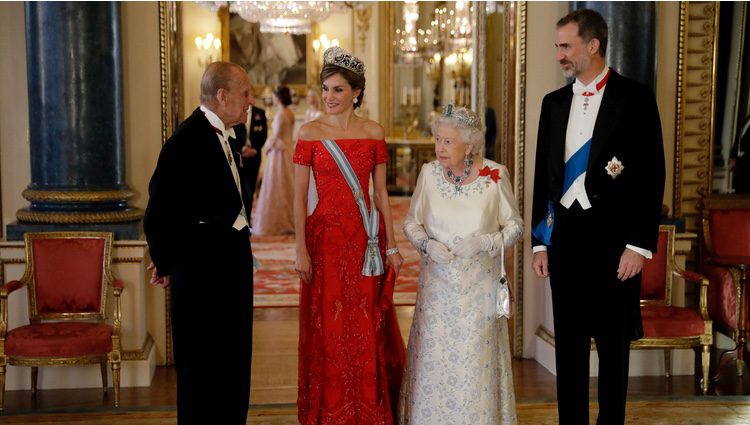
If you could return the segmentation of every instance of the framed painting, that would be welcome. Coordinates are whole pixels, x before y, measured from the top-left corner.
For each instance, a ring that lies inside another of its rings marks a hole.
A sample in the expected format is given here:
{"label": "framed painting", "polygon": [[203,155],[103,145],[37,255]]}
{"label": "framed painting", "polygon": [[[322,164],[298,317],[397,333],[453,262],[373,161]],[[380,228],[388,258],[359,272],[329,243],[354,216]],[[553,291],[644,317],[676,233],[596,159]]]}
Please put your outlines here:
{"label": "framed painting", "polygon": [[304,88],[308,82],[308,66],[309,50],[307,34],[273,34],[260,32],[260,24],[246,21],[237,14],[230,13],[228,21],[229,31],[229,60],[242,66],[247,70],[252,84],[257,87],[273,87],[279,84],[283,84],[293,88]]}

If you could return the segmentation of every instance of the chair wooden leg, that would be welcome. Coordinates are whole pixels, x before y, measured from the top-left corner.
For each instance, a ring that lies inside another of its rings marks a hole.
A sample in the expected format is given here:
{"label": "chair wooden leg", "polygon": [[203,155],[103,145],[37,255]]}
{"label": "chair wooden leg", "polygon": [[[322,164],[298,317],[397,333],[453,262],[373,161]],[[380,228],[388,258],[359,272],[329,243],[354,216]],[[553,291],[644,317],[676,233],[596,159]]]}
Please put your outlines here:
{"label": "chair wooden leg", "polygon": [[707,394],[709,385],[709,380],[710,358],[710,345],[703,345],[703,350],[701,354],[702,366],[702,372],[701,387],[703,395]]}
{"label": "chair wooden leg", "polygon": [[672,350],[670,349],[664,349],[663,352],[664,357],[665,373],[665,377],[666,379],[670,379],[671,375],[671,358]]}
{"label": "chair wooden leg", "polygon": [[108,382],[107,373],[108,375],[107,366],[107,362],[105,361],[100,363],[101,372],[102,380],[103,393],[106,395],[108,392]]}
{"label": "chair wooden leg", "polygon": [[38,371],[38,367],[31,367],[31,390],[32,398],[36,398],[37,393]]}
{"label": "chair wooden leg", "polygon": [[4,365],[0,365],[0,412],[2,412],[4,408],[4,402],[5,382],[5,372],[6,366]]}
{"label": "chair wooden leg", "polygon": [[120,367],[121,365],[119,361],[113,361],[111,363],[113,379],[114,401],[114,406],[119,408],[120,396]]}

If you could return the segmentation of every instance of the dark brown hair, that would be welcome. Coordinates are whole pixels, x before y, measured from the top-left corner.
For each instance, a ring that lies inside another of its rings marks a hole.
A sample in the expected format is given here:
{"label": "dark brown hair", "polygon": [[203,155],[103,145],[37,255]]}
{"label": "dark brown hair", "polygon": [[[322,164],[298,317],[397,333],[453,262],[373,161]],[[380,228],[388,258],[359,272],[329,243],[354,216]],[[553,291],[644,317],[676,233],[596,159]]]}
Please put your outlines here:
{"label": "dark brown hair", "polygon": [[353,108],[356,109],[362,105],[366,83],[366,80],[364,76],[344,68],[331,64],[325,64],[320,73],[320,82],[322,86],[324,81],[334,75],[339,74],[349,83],[353,90],[362,89],[358,97],[357,95],[357,102],[353,104]]}
{"label": "dark brown hair", "polygon": [[284,106],[288,106],[292,103],[292,99],[290,90],[287,86],[281,85],[277,85],[273,92]]}
{"label": "dark brown hair", "polygon": [[608,29],[607,24],[603,17],[596,11],[589,9],[579,9],[569,13],[569,14],[559,20],[556,25],[559,28],[570,23],[576,23],[578,27],[578,35],[587,43],[595,38],[599,41],[599,53],[602,58],[605,57],[608,40]]}

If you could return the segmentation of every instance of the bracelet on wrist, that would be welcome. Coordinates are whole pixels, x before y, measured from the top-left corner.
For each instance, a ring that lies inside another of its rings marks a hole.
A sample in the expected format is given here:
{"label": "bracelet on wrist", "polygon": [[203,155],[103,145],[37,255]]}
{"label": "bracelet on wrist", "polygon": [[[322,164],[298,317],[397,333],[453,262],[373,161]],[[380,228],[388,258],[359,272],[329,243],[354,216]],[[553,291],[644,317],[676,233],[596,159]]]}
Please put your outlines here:
{"label": "bracelet on wrist", "polygon": [[385,252],[387,256],[399,253],[399,251],[398,247],[392,247],[394,248],[387,249]]}

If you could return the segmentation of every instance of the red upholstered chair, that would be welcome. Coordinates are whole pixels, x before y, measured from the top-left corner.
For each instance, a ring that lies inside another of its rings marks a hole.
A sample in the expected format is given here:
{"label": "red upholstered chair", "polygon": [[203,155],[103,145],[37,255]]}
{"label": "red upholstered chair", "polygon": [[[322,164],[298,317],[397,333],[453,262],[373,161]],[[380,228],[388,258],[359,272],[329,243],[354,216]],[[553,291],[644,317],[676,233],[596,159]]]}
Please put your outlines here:
{"label": "red upholstered chair", "polygon": [[[36,395],[38,367],[101,364],[103,388],[107,393],[107,362],[112,368],[115,408],[119,405],[121,347],[120,340],[121,317],[120,296],[124,284],[112,276],[110,269],[113,233],[103,232],[25,233],[26,270],[22,278],[0,286],[0,411],[3,407],[6,365],[31,367],[32,394]],[[29,324],[8,331],[8,295],[24,286],[28,287]],[[111,292],[113,296],[112,324],[107,323],[107,307]]]}
{"label": "red upholstered chair", "polygon": [[[737,344],[740,339],[740,290],[740,274],[737,268],[718,266],[711,261],[718,257],[750,257],[750,198],[726,197],[715,197],[704,200],[702,214],[703,240],[702,271],[709,279],[711,283],[708,295],[708,309],[716,330],[729,336]],[[737,368],[738,375],[742,373],[742,367]],[[744,328],[750,328],[750,323],[746,322]]]}
{"label": "red upholstered chair", "polygon": [[[675,264],[674,242],[675,238],[675,227],[671,225],[660,225],[658,246],[653,258],[645,260],[642,275],[641,302],[641,311],[643,319],[644,337],[631,343],[631,349],[664,349],[665,375],[669,379],[671,371],[671,349],[693,348],[696,352],[696,362],[700,361],[702,372],[700,384],[703,393],[707,393],[709,382],[710,348],[713,342],[712,323],[709,317],[706,303],[708,279],[699,274],[682,270]],[[699,309],[671,306],[672,281],[675,276],[700,284],[700,296]]]}

